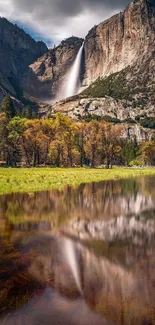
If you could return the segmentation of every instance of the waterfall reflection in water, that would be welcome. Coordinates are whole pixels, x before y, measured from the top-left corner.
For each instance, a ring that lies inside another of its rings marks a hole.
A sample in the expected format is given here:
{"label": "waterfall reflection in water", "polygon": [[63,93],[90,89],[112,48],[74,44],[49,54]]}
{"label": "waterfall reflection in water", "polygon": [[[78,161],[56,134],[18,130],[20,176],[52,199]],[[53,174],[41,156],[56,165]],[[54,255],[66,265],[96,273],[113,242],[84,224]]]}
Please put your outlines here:
{"label": "waterfall reflection in water", "polygon": [[74,243],[70,239],[66,239],[64,242],[64,255],[66,255],[66,259],[68,262],[73,275],[78,289],[82,296],[82,290],[80,281],[79,266],[79,262],[77,256],[75,247]]}
{"label": "waterfall reflection in water", "polygon": [[129,180],[82,185],[73,189],[69,187],[60,192],[55,190],[44,193],[13,195],[0,197],[0,224],[1,228],[0,247],[1,256],[0,261],[0,325],[51,324],[84,325],[121,324],[128,325],[155,324],[155,256],[154,252],[155,246],[155,200],[154,179],[148,177]]}

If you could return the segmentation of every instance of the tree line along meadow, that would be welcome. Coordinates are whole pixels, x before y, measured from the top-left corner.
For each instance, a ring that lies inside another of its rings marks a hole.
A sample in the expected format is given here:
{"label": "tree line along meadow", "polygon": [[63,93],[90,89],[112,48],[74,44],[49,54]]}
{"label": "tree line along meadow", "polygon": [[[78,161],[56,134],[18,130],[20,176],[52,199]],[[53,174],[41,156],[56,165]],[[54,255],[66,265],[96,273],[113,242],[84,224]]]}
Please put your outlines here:
{"label": "tree line along meadow", "polygon": [[21,167],[51,166],[60,167],[78,167],[89,166],[93,168],[103,166],[110,168],[115,165],[122,166],[136,166],[155,165],[155,141],[143,142],[140,144],[134,139],[125,139],[123,135],[123,128],[121,124],[114,124],[103,121],[91,120],[93,121],[75,121],[65,115],[58,113],[53,118],[40,119],[35,117],[30,107],[27,108],[22,115],[16,110],[10,97],[6,96],[0,106],[0,162],[2,166]]}

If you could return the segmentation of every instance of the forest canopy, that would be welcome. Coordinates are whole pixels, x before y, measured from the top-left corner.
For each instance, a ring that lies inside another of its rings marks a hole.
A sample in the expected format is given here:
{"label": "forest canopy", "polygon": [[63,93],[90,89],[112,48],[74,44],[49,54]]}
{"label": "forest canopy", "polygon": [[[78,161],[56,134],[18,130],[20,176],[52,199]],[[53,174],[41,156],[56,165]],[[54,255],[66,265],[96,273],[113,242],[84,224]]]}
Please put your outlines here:
{"label": "forest canopy", "polygon": [[89,166],[93,168],[100,166],[108,168],[112,167],[113,165],[126,166],[138,165],[139,166],[155,164],[155,141],[144,142],[139,145],[135,139],[125,139],[123,135],[123,128],[121,124],[116,124],[103,120],[89,120],[75,121],[65,115],[58,113],[52,118],[43,119],[35,118],[30,107],[26,107],[24,114],[19,114],[15,109],[12,100],[7,96],[3,101],[0,108],[0,157],[1,165],[12,166],[12,167],[21,166],[29,167],[34,166],[49,166],[64,167]]}

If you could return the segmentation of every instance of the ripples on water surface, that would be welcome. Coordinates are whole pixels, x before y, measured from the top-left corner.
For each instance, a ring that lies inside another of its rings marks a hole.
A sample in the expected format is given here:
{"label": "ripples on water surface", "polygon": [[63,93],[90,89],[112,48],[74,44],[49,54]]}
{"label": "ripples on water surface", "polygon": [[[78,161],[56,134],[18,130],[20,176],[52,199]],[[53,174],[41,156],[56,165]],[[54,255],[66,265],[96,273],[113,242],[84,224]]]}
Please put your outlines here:
{"label": "ripples on water surface", "polygon": [[0,197],[0,325],[94,325],[118,324],[125,325],[155,325],[155,188],[155,178],[145,177],[130,180],[112,181],[82,185],[75,188],[66,187],[63,191],[54,190],[46,192],[29,194],[16,194]]}

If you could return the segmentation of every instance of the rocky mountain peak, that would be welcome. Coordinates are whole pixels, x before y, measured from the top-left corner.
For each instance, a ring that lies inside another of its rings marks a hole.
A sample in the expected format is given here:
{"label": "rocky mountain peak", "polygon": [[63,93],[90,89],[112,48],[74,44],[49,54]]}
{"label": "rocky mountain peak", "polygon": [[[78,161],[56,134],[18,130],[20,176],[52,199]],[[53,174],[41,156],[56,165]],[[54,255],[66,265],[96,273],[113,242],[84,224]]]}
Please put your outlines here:
{"label": "rocky mountain peak", "polygon": [[17,94],[15,89],[19,82],[19,78],[22,74],[28,70],[30,64],[32,63],[39,57],[48,51],[46,44],[42,42],[37,42],[34,40],[20,28],[15,24],[13,24],[5,18],[0,17],[0,49],[1,47],[0,54],[0,101],[2,100],[6,93],[8,93],[14,96]]}
{"label": "rocky mountain peak", "polygon": [[84,40],[83,38],[79,38],[75,36],[71,36],[73,37],[70,37],[62,41],[60,45],[58,47],[62,45],[63,46],[77,46],[75,45],[80,44],[81,45]]}
{"label": "rocky mountain peak", "polygon": [[26,33],[25,32],[25,31],[20,28],[15,24],[12,23],[5,18],[4,17],[0,17],[0,37],[1,41],[2,41],[10,46],[11,49],[15,49],[18,48],[18,49],[22,48],[29,49],[30,47],[30,45],[35,46],[38,51],[40,51],[39,55],[42,55],[46,50],[47,52],[47,47],[44,42],[40,41],[36,42],[37,41],[33,40],[31,36]]}
{"label": "rocky mountain peak", "polygon": [[0,43],[1,49],[0,58],[0,62],[4,62],[0,66],[1,72],[5,74],[5,77],[12,77],[20,74],[27,69],[29,65],[42,55],[48,50],[46,45],[42,42],[37,42],[16,25],[13,24],[4,18],[0,18]]}

